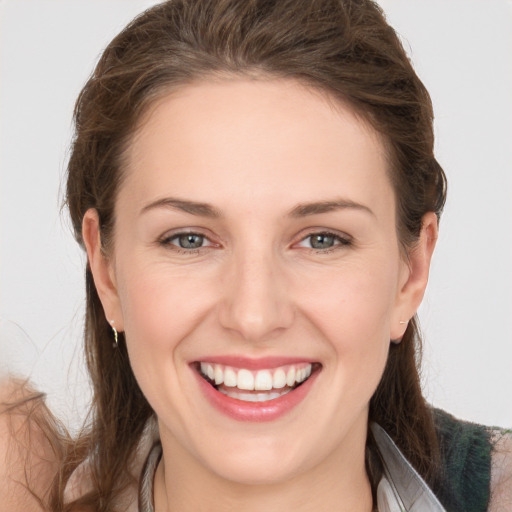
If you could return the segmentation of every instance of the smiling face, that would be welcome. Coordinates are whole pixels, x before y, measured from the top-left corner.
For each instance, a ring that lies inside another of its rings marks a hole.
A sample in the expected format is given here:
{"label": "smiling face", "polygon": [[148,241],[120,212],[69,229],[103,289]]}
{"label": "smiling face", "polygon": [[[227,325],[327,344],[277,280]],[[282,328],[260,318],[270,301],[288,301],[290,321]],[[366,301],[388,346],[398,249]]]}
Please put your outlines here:
{"label": "smiling face", "polygon": [[323,95],[290,81],[225,81],[188,85],[158,102],[145,119],[128,149],[126,174],[116,202],[113,252],[107,260],[98,248],[96,215],[90,210],[84,219],[84,235],[95,280],[107,316],[125,336],[132,367],[140,387],[158,416],[162,443],[173,468],[245,483],[282,482],[307,473],[338,474],[344,466],[360,478],[364,471],[364,454],[369,401],[384,371],[390,340],[401,336],[422,295],[431,251],[419,251],[405,264],[396,233],[395,198],[388,174],[388,163],[382,142],[374,131],[343,104],[332,105]]}

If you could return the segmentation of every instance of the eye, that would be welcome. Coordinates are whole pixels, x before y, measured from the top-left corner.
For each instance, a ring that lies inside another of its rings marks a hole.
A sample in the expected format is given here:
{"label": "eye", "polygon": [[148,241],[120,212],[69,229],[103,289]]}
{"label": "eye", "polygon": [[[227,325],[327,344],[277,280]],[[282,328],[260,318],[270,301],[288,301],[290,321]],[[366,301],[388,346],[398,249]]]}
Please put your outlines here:
{"label": "eye", "polygon": [[330,232],[320,232],[318,233],[313,233],[309,235],[300,242],[298,246],[304,247],[311,248],[318,251],[325,251],[336,248],[338,246],[346,246],[351,244],[350,240]]}
{"label": "eye", "polygon": [[191,251],[203,248],[209,246],[213,245],[208,239],[207,237],[198,233],[189,232],[187,233],[179,233],[169,236],[163,238],[160,242],[160,244],[166,246],[170,245],[182,250],[187,251]]}
{"label": "eye", "polygon": [[177,235],[174,239],[180,247],[186,249],[196,249],[202,247],[205,239],[206,238],[201,235],[196,234],[192,233],[187,234]]}

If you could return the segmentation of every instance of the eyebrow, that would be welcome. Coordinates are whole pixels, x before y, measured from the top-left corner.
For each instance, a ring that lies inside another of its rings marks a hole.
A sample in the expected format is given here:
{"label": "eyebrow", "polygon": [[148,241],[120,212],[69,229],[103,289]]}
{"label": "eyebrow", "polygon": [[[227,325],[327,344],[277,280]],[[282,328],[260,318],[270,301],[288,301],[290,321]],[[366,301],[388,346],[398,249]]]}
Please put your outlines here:
{"label": "eyebrow", "polygon": [[[375,216],[374,212],[366,206],[350,200],[342,199],[305,203],[301,203],[292,208],[287,215],[288,217],[299,218],[321,214],[344,209],[353,209],[363,211]],[[222,213],[213,206],[207,203],[193,201],[189,200],[167,197],[155,201],[143,207],[141,211],[141,214],[153,209],[162,208],[169,208],[179,210],[192,215],[216,219],[222,217]]]}
{"label": "eyebrow", "polygon": [[179,210],[193,215],[211,218],[217,218],[221,217],[221,212],[212,206],[206,203],[168,197],[166,198],[159,199],[143,207],[141,211],[141,214],[145,213],[150,210],[160,208],[169,208]]}
{"label": "eyebrow", "polygon": [[332,212],[333,211],[347,209],[353,209],[363,211],[375,216],[374,212],[368,207],[362,204],[350,200],[342,199],[337,200],[331,200],[307,203],[301,203],[290,210],[288,216],[297,218]]}

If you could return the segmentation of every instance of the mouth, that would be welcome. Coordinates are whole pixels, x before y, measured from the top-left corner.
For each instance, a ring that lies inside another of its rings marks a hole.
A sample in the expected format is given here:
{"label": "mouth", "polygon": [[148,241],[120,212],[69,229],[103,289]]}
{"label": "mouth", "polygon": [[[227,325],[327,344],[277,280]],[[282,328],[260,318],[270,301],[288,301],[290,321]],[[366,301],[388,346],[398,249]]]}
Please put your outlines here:
{"label": "mouth", "polygon": [[232,399],[242,402],[268,402],[278,399],[302,386],[321,369],[321,364],[304,362],[263,369],[254,370],[205,361],[193,362],[193,367],[201,377],[218,392]]}

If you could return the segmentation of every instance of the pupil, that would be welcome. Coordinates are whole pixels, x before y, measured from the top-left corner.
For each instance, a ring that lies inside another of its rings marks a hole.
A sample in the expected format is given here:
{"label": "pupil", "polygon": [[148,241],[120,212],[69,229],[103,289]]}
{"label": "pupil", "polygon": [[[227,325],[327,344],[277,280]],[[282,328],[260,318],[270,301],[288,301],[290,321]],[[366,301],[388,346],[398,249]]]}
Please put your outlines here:
{"label": "pupil", "polygon": [[179,243],[182,248],[193,249],[202,247],[203,242],[203,237],[199,235],[191,234],[187,234],[179,236]]}
{"label": "pupil", "polygon": [[323,249],[332,247],[334,242],[334,238],[332,235],[324,234],[318,234],[311,237],[311,246],[316,249]]}

